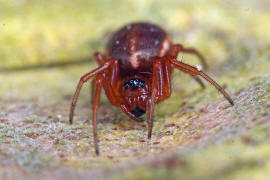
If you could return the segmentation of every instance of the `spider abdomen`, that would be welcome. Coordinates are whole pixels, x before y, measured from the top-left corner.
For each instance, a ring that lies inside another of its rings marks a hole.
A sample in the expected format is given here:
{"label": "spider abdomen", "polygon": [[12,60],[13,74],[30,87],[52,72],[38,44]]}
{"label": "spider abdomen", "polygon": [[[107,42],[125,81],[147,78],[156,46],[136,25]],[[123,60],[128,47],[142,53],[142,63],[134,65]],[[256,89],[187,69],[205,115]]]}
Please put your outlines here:
{"label": "spider abdomen", "polygon": [[162,57],[169,51],[171,44],[169,39],[165,31],[159,27],[155,25],[146,23],[133,23],[135,24],[130,24],[124,27],[119,30],[112,36],[107,45],[107,59],[114,59],[119,62],[120,78],[133,75],[142,72],[152,72],[152,68],[153,66],[152,62],[152,58],[156,56]]}

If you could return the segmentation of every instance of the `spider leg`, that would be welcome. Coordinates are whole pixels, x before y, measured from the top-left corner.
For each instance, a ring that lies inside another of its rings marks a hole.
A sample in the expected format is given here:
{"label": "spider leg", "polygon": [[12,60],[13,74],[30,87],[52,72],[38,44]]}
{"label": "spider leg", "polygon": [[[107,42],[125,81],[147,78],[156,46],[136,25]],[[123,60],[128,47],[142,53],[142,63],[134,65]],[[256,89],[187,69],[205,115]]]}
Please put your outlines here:
{"label": "spider leg", "polygon": [[[186,51],[191,49],[185,49],[182,45],[178,44],[174,44],[176,45],[173,45],[170,53],[172,57],[173,56],[174,58],[178,58],[177,57],[180,51],[188,53],[190,52]],[[193,49],[196,53],[195,53],[199,58],[201,60],[201,64],[202,63],[204,68],[207,69],[208,69],[205,59],[203,57],[197,50]],[[191,76],[196,82],[200,84],[201,88],[203,88],[204,90],[205,86],[204,84],[199,77],[193,76],[191,74]]]}
{"label": "spider leg", "polygon": [[118,85],[119,75],[119,68],[118,61],[114,61],[114,64],[113,62],[110,78],[111,76],[110,80],[110,84],[115,93],[116,93]]}
{"label": "spider leg", "polygon": [[95,79],[94,81],[96,85],[92,107],[92,124],[93,132],[94,144],[96,155],[99,155],[98,136],[97,133],[97,120],[96,122],[97,116],[97,112],[99,104],[100,98],[101,89],[103,81],[103,79],[102,74],[98,74]]}
{"label": "spider leg", "polygon": [[129,107],[124,104],[120,104],[122,105],[120,107],[123,112],[129,116],[129,118],[133,119],[133,120],[141,122],[143,120],[141,120],[133,114],[131,112],[129,108],[127,108]]}
{"label": "spider leg", "polygon": [[178,58],[177,57],[179,53],[179,52],[183,52],[184,53],[196,55],[199,59],[203,66],[203,68],[207,70],[208,68],[208,66],[205,59],[199,51],[194,48],[186,48],[182,46],[184,45],[179,44],[175,44],[174,46],[173,44],[170,55],[174,57],[174,58]]}
{"label": "spider leg", "polygon": [[166,61],[166,59],[162,57],[163,58],[156,58],[159,59],[154,61],[159,61],[160,65],[156,70],[156,79],[157,99],[158,97],[157,102],[159,102],[169,97],[170,97],[171,93],[171,66],[170,62]]}
{"label": "spider leg", "polygon": [[112,64],[111,66],[112,68],[104,74],[104,81],[103,85],[105,92],[106,95],[111,104],[115,106],[119,107],[121,103],[116,91],[117,91],[117,84],[119,73],[118,61],[115,60]]}
{"label": "spider leg", "polygon": [[[100,67],[101,66],[105,63],[105,62],[104,58],[102,54],[98,52],[95,52],[94,54],[94,58]],[[93,80],[92,79],[90,88],[91,96],[91,101],[92,103],[95,91],[95,80]]]}
{"label": "spider leg", "polygon": [[105,60],[101,53],[97,52],[95,52],[94,57],[98,64],[101,66],[105,63]]}
{"label": "spider leg", "polygon": [[[105,92],[112,105],[119,106],[119,103],[117,102],[118,97],[115,95],[117,90],[117,85],[119,77],[119,70],[118,61],[113,61],[112,68],[111,68],[107,70],[108,76],[109,77],[111,77],[109,81],[111,82],[108,82],[107,78],[105,78],[106,80],[105,87]],[[106,62],[103,55],[101,53],[97,52],[94,55],[95,59],[100,66],[101,66]],[[95,89],[95,83],[92,83],[92,87],[91,91],[92,97]],[[114,93],[110,90],[113,89],[114,91]],[[108,86],[109,83],[112,86]]]}
{"label": "spider leg", "polygon": [[[161,99],[159,98],[163,97],[165,92],[164,91],[164,81],[163,76],[164,78],[164,72],[162,68],[162,59],[160,58],[155,58],[157,59],[152,62],[155,64],[153,68],[153,77],[154,75],[154,71],[155,71],[155,83],[156,83],[153,88],[153,86],[152,85],[152,89],[155,88],[156,92],[157,101],[161,101]],[[154,68],[156,65],[156,69],[154,70]],[[153,84],[153,81],[152,82]]]}
{"label": "spider leg", "polygon": [[[117,88],[117,85],[119,77],[119,70],[118,61],[114,61],[114,62],[111,69],[110,70],[110,76],[108,77],[111,77],[110,81],[111,81],[110,83],[115,92],[116,92]],[[101,53],[97,52],[94,55],[94,56],[99,65],[102,66],[105,62],[104,56]]]}
{"label": "spider leg", "polygon": [[69,120],[70,124],[72,124],[73,116],[77,100],[81,89],[82,85],[86,82],[92,77],[97,75],[98,74],[103,72],[109,68],[112,64],[114,60],[110,60],[105,63],[104,64],[104,65],[88,73],[81,77],[76,90],[74,95],[73,98],[71,105],[70,113],[69,116]]}
{"label": "spider leg", "polygon": [[159,84],[164,82],[160,80],[163,78],[159,76],[162,69],[161,66],[161,58],[159,57],[154,57],[153,60],[153,71],[152,80],[151,97],[148,99],[147,104],[147,109],[148,127],[148,139],[151,139],[153,124],[154,106],[155,104],[158,100],[160,96],[159,94],[158,96],[158,86],[161,86],[161,84]]}
{"label": "spider leg", "polygon": [[167,98],[170,97],[171,93],[171,71],[172,73],[171,64],[163,57],[161,60],[161,64],[162,62],[160,69],[161,69],[163,73],[161,77],[160,75],[160,78],[164,83],[163,82],[164,86],[162,87],[164,94],[163,92],[163,96],[160,99],[162,100]]}
{"label": "spider leg", "polygon": [[194,75],[198,75],[202,77],[209,82],[214,86],[215,86],[217,90],[221,92],[223,95],[229,102],[232,106],[234,105],[233,100],[231,98],[221,86],[220,86],[211,78],[202,71],[194,67],[189,65],[176,60],[174,57],[170,56],[166,56],[167,60],[176,68],[184,72],[196,76]]}
{"label": "spider leg", "polygon": [[92,79],[90,88],[91,94],[91,103],[93,103],[94,95],[96,87],[95,80],[93,80]]}
{"label": "spider leg", "polygon": [[[104,58],[102,54],[98,52],[95,52],[94,54],[94,58],[98,64],[99,66],[103,66],[103,65],[105,62]],[[93,103],[93,101],[95,90],[95,80],[93,80],[92,79],[90,88],[91,98],[91,103]]]}
{"label": "spider leg", "polygon": [[171,95],[171,63],[167,61],[164,57],[160,58],[161,57],[154,57],[153,62],[153,70],[152,83],[152,87],[151,98],[147,101],[147,105],[148,129],[148,139],[150,139],[152,134],[153,123],[154,107],[155,103],[157,103],[167,98]]}

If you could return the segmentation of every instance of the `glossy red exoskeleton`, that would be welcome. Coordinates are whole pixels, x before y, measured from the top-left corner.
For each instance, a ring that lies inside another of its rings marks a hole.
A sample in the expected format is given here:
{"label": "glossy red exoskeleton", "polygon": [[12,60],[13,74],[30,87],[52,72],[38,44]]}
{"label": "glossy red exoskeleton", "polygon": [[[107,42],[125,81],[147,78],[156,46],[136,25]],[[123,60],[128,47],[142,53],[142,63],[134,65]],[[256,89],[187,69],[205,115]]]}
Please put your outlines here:
{"label": "glossy red exoskeleton", "polygon": [[99,65],[99,67],[81,77],[71,104],[70,117],[70,123],[72,123],[73,115],[77,99],[81,88],[84,83],[93,77],[92,86],[93,103],[92,106],[92,119],[94,143],[96,154],[99,154],[98,140],[96,124],[97,114],[99,103],[101,88],[103,87],[109,100],[112,105],[118,107],[133,120],[140,121],[139,117],[145,113],[148,120],[148,139],[151,138],[153,122],[154,105],[165,99],[170,97],[171,93],[171,72],[175,68],[189,74],[204,87],[202,82],[199,77],[204,78],[214,86],[221,92],[231,105],[233,105],[233,101],[229,95],[213,80],[200,69],[176,60],[179,52],[194,54],[200,59],[203,66],[206,67],[205,61],[202,55],[196,50],[192,48],[185,48],[180,44],[173,44],[165,31],[156,25],[145,23],[134,23],[125,26],[116,32],[111,38],[107,44],[105,56],[95,52],[95,58]]}

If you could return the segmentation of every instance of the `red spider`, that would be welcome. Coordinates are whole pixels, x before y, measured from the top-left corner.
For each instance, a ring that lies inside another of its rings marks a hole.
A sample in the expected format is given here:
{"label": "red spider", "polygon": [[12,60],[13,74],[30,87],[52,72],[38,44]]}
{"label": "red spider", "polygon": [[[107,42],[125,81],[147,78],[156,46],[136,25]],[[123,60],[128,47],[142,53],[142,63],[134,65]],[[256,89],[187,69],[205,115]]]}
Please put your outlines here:
{"label": "red spider", "polygon": [[99,65],[99,67],[92,71],[81,77],[72,101],[69,120],[72,124],[73,115],[77,99],[81,88],[84,83],[93,77],[92,86],[93,103],[92,106],[92,119],[94,142],[95,150],[97,155],[99,154],[98,139],[96,126],[97,112],[100,96],[102,86],[109,100],[112,105],[118,107],[132,119],[138,121],[142,121],[138,118],[146,112],[148,123],[148,139],[151,138],[153,123],[154,105],[170,97],[171,93],[171,74],[174,67],[190,75],[204,87],[198,75],[210,82],[217,90],[221,92],[231,105],[233,105],[233,101],[229,95],[213,80],[200,69],[181,62],[176,59],[179,52],[189,53],[198,56],[205,68],[206,65],[205,60],[199,52],[192,48],[185,48],[180,44],[173,44],[165,31],[158,26],[147,23],[134,23],[126,26],[117,31],[111,38],[107,45],[105,58],[99,53],[95,53],[95,58]]}

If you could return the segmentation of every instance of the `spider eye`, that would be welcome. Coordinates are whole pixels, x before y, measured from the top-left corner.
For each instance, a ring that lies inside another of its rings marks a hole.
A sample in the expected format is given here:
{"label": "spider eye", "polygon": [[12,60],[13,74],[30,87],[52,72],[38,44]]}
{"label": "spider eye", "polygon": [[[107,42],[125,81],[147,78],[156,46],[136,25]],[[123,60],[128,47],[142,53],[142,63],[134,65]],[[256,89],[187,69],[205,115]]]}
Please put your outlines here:
{"label": "spider eye", "polygon": [[145,87],[145,82],[140,80],[136,78],[132,78],[134,79],[130,79],[128,82],[124,83],[124,88],[126,89],[130,88],[132,90],[136,90],[140,87]]}
{"label": "spider eye", "polygon": [[130,87],[132,90],[136,90],[138,88],[139,84],[139,80],[137,79],[131,79],[129,82]]}
{"label": "spider eye", "polygon": [[128,89],[129,87],[129,83],[125,83],[124,86],[125,89]]}
{"label": "spider eye", "polygon": [[141,86],[139,87],[145,87],[145,82],[144,81],[140,81],[139,85]]}

